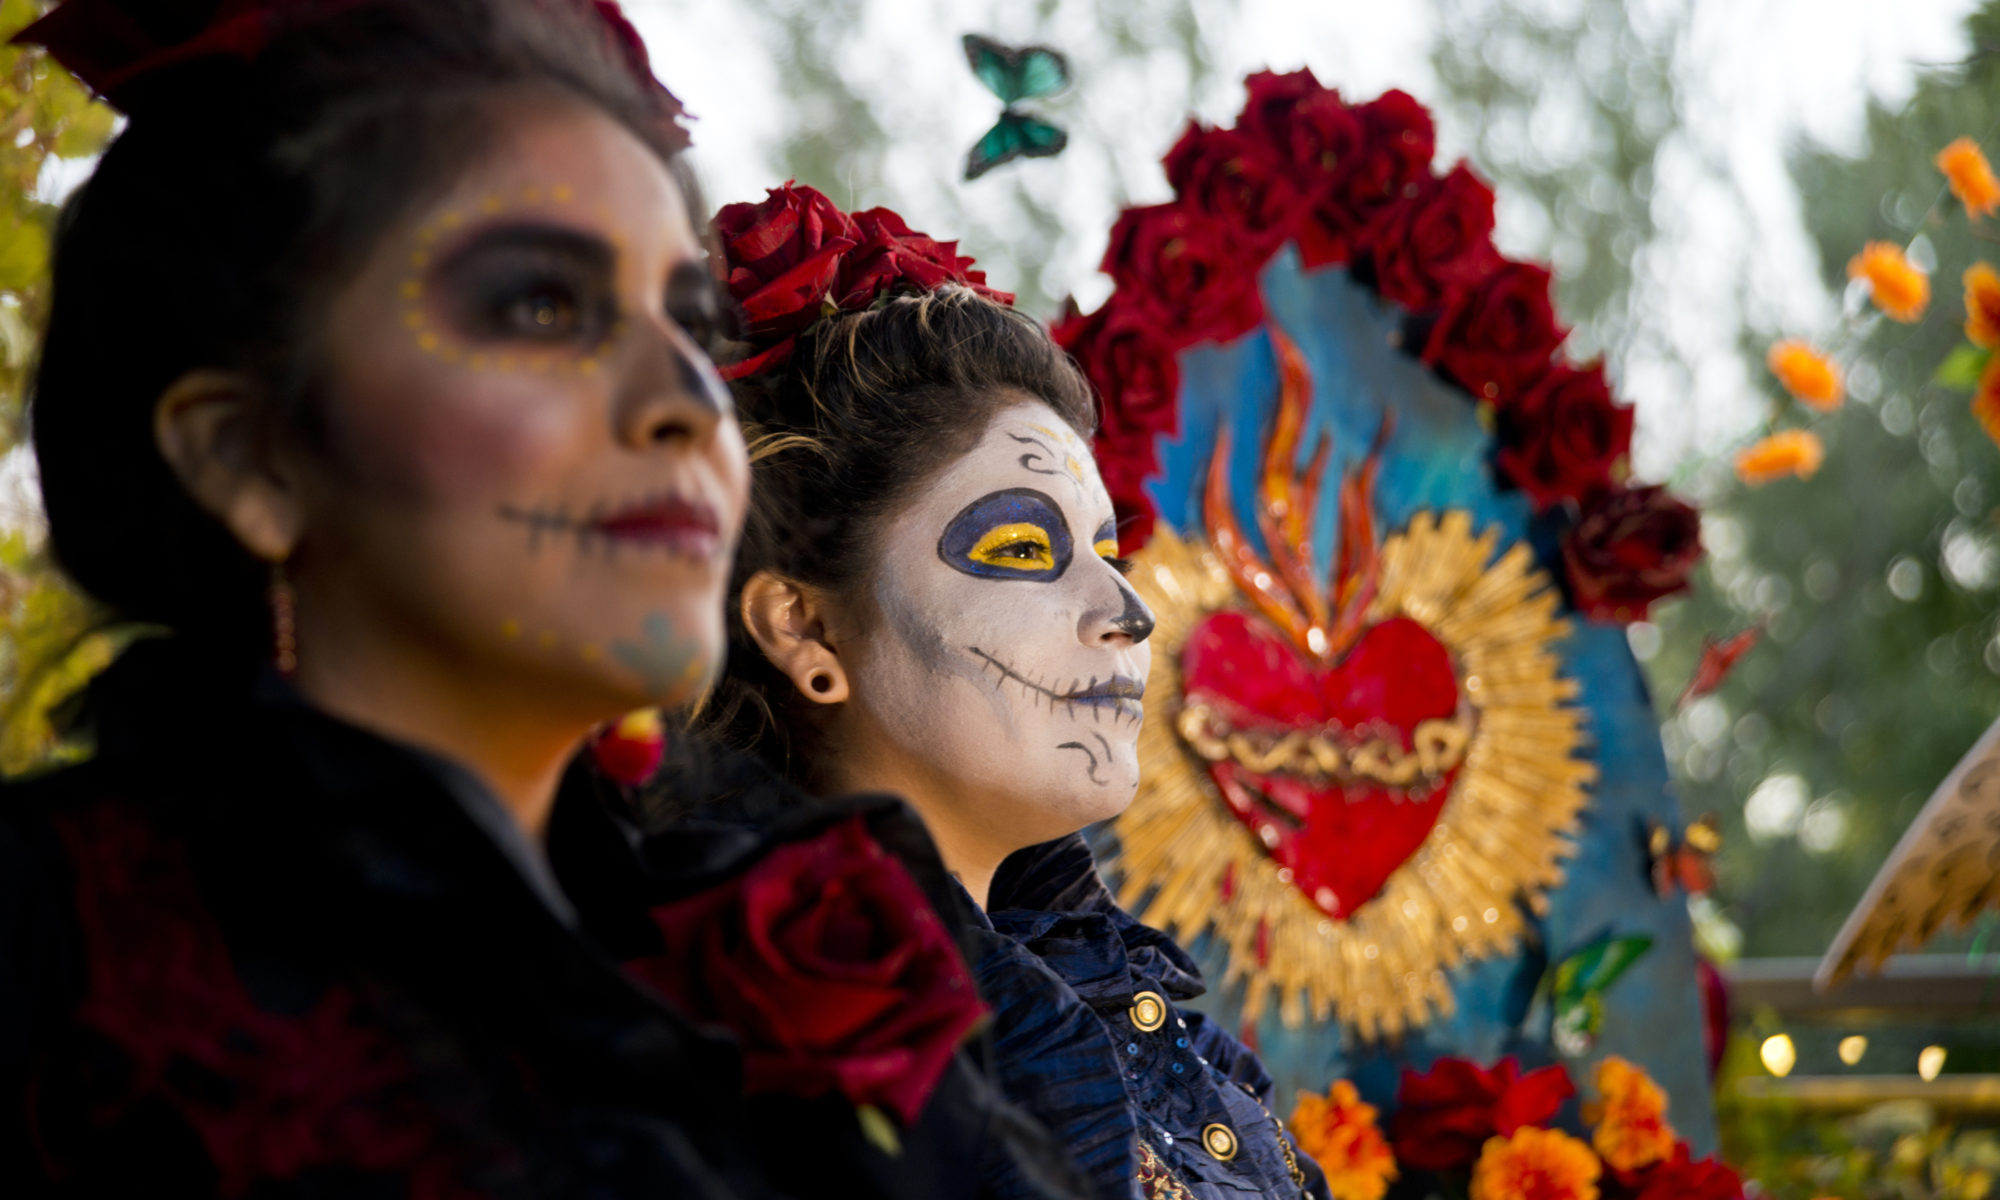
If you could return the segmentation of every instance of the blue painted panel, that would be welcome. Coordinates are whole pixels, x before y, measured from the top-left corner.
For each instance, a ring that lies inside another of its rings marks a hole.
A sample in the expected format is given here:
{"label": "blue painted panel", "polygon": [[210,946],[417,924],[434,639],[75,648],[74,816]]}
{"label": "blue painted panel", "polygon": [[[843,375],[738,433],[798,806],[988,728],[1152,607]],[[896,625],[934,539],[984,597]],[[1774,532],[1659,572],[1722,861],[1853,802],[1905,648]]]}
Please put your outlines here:
{"label": "blue painted panel", "polygon": [[[1338,1026],[1285,1030],[1275,1012],[1266,1015],[1258,1032],[1264,1056],[1280,1083],[1281,1102],[1289,1112],[1294,1087],[1321,1090],[1335,1077],[1351,1077],[1372,1102],[1390,1102],[1399,1070],[1449,1054],[1487,1061],[1512,1052],[1531,1065],[1555,1060],[1546,1007],[1528,1003],[1545,966],[1603,934],[1651,933],[1656,945],[1608,994],[1605,1026],[1594,1054],[1619,1054],[1643,1065],[1672,1097],[1671,1117],[1699,1154],[1712,1151],[1713,1125],[1689,918],[1682,898],[1657,899],[1650,884],[1643,838],[1649,819],[1678,824],[1655,714],[1621,627],[1571,618],[1576,631],[1559,647],[1567,673],[1579,682],[1600,777],[1563,885],[1517,955],[1463,966],[1453,974],[1458,1011],[1394,1045],[1349,1044]],[[1303,453],[1322,430],[1333,437],[1332,473],[1364,457],[1386,411],[1396,416],[1373,498],[1380,531],[1393,534],[1420,510],[1467,509],[1481,530],[1498,523],[1514,541],[1540,537],[1525,497],[1497,489],[1488,463],[1492,441],[1468,396],[1398,348],[1404,316],[1337,268],[1305,274],[1289,249],[1263,273],[1267,315],[1299,345],[1310,367],[1315,396]],[[1161,476],[1148,486],[1164,523],[1183,532],[1200,530],[1201,488],[1219,429],[1229,429],[1232,485],[1239,513],[1253,513],[1262,440],[1276,402],[1276,371],[1268,336],[1261,328],[1228,346],[1206,346],[1182,354],[1181,436],[1160,443]],[[1337,498],[1330,473],[1314,540],[1318,563],[1333,561]],[[1224,975],[1224,949],[1205,937],[1192,948],[1212,979]],[[1233,1028],[1241,1022],[1239,990],[1201,1003]],[[1569,1064],[1581,1083],[1591,1070],[1588,1062]]]}

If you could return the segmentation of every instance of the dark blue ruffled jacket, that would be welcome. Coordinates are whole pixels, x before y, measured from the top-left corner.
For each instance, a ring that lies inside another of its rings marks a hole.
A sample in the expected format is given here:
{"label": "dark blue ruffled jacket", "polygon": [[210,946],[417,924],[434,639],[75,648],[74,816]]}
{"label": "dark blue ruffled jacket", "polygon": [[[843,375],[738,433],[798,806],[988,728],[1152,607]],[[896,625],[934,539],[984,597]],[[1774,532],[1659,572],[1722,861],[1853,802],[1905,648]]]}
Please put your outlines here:
{"label": "dark blue ruffled jacket", "polygon": [[1002,1089],[1065,1142],[1102,1198],[1157,1197],[1328,1197],[1322,1174],[1293,1144],[1267,1106],[1274,1084],[1253,1052],[1202,1014],[1177,1007],[1205,990],[1197,966],[1168,936],[1139,922],[1117,905],[1099,876],[1089,847],[1079,835],[1019,851],[996,874],[984,913],[961,891],[963,919],[972,927],[973,965],[982,994],[994,1010],[995,1049]]}

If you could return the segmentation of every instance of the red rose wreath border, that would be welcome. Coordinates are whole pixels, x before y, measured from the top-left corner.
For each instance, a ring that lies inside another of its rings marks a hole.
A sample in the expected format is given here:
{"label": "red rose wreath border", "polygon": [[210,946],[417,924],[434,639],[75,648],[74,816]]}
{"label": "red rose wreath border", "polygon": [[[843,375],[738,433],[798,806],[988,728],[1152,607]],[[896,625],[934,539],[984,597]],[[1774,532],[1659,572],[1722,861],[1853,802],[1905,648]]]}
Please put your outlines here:
{"label": "red rose wreath border", "polygon": [[[1265,321],[1258,281],[1267,262],[1290,243],[1308,270],[1339,265],[1403,311],[1400,345],[1469,394],[1496,431],[1491,465],[1500,486],[1525,492],[1547,537],[1540,567],[1526,542],[1498,556],[1494,531],[1476,537],[1465,514],[1423,515],[1381,547],[1382,577],[1369,620],[1414,615],[1451,645],[1468,681],[1485,678],[1480,735],[1437,829],[1370,900],[1338,922],[1307,899],[1223,805],[1167,718],[1146,723],[1142,793],[1118,824],[1126,902],[1147,901],[1142,917],[1189,938],[1211,928],[1230,948],[1229,979],[1246,981],[1244,1016],[1253,1021],[1275,995],[1287,1025],[1338,1017],[1364,1037],[1394,1036],[1452,1010],[1446,969],[1465,959],[1511,951],[1524,927],[1519,905],[1543,909],[1595,770],[1573,755],[1583,747],[1572,684],[1558,677],[1550,643],[1565,630],[1542,568],[1562,581],[1567,607],[1588,619],[1623,623],[1645,618],[1651,603],[1685,589],[1700,552],[1698,512],[1662,489],[1625,481],[1632,411],[1615,401],[1601,364],[1565,361],[1546,268],[1506,259],[1492,246],[1493,192],[1462,163],[1437,176],[1430,114],[1400,90],[1354,106],[1302,71],[1253,75],[1235,128],[1190,127],[1164,160],[1175,200],[1126,211],[1114,226],[1103,268],[1116,287],[1103,308],[1061,321],[1054,333],[1098,388],[1104,409],[1095,451],[1119,514],[1122,550],[1140,558],[1135,580],[1162,617],[1158,656],[1178,697],[1180,647],[1197,620],[1244,598],[1211,548],[1154,528],[1156,513],[1143,484],[1158,471],[1157,438],[1178,434],[1179,351],[1238,338]],[[1532,623],[1532,635],[1487,639],[1454,609],[1506,594],[1513,624]],[[1521,788],[1523,765],[1540,792]],[[1481,671],[1482,652],[1501,669]]]}

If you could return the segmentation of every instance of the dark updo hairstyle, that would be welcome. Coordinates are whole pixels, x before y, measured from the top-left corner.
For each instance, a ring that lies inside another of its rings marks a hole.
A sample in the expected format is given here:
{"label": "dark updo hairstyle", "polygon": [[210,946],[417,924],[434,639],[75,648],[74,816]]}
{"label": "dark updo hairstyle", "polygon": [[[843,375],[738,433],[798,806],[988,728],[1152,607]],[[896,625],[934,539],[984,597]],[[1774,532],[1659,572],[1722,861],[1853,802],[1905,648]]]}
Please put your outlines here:
{"label": "dark updo hairstyle", "polygon": [[[676,152],[685,139],[669,122],[672,99],[642,74],[588,0],[373,0],[321,6],[273,5],[274,39],[251,60],[212,56],[161,70],[113,93],[131,120],[60,216],[51,310],[28,409],[55,558],[73,579],[121,618],[156,623],[211,642],[232,663],[252,662],[268,648],[267,573],[220,523],[194,505],[156,448],[153,411],[164,390],[189,370],[212,367],[246,373],[272,407],[274,426],[322,446],[315,383],[321,376],[317,327],[330,297],[357,273],[384,232],[413,207],[442,191],[489,142],[498,99],[586,103],[630,129],[673,168],[695,212],[699,201]],[[155,5],[148,19],[166,21],[173,6]]]}
{"label": "dark updo hairstyle", "polygon": [[857,596],[870,579],[883,521],[977,443],[996,414],[1026,396],[1043,401],[1086,440],[1096,427],[1093,392],[1078,367],[1034,320],[967,287],[948,285],[932,293],[898,296],[865,310],[828,316],[801,336],[791,362],[735,383],[739,412],[752,442],[752,498],[734,574],[728,611],[731,641],[727,671],[698,718],[698,726],[732,748],[754,752],[782,774],[807,783],[820,712],[769,662],[741,624],[740,591],[750,576],[764,569],[842,599]]}

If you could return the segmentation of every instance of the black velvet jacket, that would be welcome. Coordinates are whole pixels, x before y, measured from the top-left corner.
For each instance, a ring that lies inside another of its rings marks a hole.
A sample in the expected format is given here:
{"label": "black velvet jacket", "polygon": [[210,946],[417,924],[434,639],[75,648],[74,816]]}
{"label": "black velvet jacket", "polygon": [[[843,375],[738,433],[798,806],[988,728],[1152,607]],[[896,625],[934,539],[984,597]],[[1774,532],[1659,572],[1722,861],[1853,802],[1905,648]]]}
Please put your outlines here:
{"label": "black velvet jacket", "polygon": [[694,1027],[619,967],[658,946],[647,908],[727,880],[777,846],[856,815],[942,905],[949,885],[915,817],[893,800],[804,807],[755,831],[694,823],[650,837],[615,797],[578,773],[558,800],[544,852],[522,836],[487,792],[455,766],[322,716],[277,682],[208,683],[213,667],[170,640],[136,646],[91,691],[98,752],[85,764],[0,789],[0,1196],[594,1197],[1075,1196],[1082,1189],[1050,1136],[997,1096],[981,1042],[961,1048],[894,1156],[867,1137],[844,1099],[741,1095],[741,1058],[726,1031]]}

